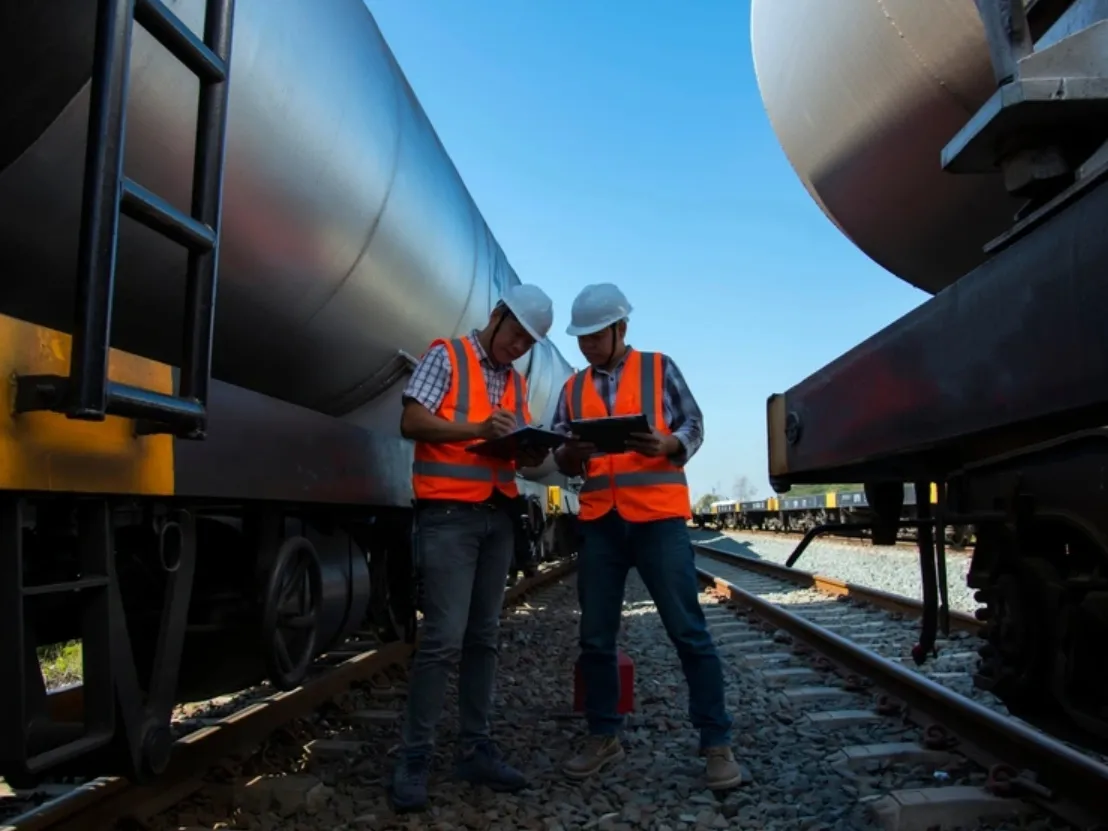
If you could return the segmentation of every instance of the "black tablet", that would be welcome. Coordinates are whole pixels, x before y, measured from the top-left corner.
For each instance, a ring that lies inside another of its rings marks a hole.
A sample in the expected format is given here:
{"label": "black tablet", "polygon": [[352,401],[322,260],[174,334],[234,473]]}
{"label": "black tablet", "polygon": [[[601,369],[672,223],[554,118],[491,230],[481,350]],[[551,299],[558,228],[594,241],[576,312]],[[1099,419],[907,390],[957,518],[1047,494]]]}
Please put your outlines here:
{"label": "black tablet", "polygon": [[468,451],[477,455],[506,460],[516,459],[522,450],[536,448],[551,450],[565,443],[566,436],[555,432],[528,426],[519,429],[497,439],[482,441],[467,447]]}
{"label": "black tablet", "polygon": [[626,442],[633,433],[650,433],[651,429],[646,416],[641,414],[626,416],[620,416],[575,420],[570,422],[570,429],[581,441],[594,444],[601,453],[618,453],[627,452]]}

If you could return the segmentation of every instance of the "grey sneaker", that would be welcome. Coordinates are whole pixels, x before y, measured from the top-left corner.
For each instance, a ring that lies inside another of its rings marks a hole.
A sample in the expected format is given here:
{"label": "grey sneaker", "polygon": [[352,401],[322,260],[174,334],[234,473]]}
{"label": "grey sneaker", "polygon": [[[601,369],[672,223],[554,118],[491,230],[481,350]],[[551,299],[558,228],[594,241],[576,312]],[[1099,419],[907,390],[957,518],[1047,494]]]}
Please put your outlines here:
{"label": "grey sneaker", "polygon": [[425,809],[428,799],[428,791],[427,787],[431,758],[429,753],[415,752],[406,754],[402,754],[394,770],[390,788],[390,795],[394,809],[398,812],[419,811]]}
{"label": "grey sneaker", "polygon": [[572,779],[584,779],[597,773],[609,764],[624,758],[625,754],[618,737],[612,736],[597,735],[587,737],[580,753],[563,764],[563,772]]}
{"label": "grey sneaker", "polygon": [[718,790],[733,788],[741,784],[743,780],[741,768],[735,759],[731,748],[727,746],[718,746],[704,749],[701,754],[707,757],[706,772],[706,784],[709,789]]}

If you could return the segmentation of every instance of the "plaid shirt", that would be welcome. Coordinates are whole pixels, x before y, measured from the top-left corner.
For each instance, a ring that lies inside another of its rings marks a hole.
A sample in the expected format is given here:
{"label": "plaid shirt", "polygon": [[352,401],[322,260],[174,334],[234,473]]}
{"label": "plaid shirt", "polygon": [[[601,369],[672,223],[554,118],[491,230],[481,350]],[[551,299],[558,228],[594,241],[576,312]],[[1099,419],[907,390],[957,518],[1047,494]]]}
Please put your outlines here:
{"label": "plaid shirt", "polygon": [[[667,425],[681,444],[681,449],[669,460],[683,467],[698,451],[703,441],[703,419],[701,411],[685,379],[673,360],[663,353],[662,357],[663,383],[663,410]],[[606,402],[610,413],[614,410],[619,381],[628,352],[611,371],[593,368],[594,387],[602,400]],[[570,432],[565,388],[563,384],[555,413],[552,430],[565,434]]]}
{"label": "plaid shirt", "polygon": [[[403,393],[403,401],[413,400],[423,405],[432,413],[436,413],[449,390],[453,371],[447,347],[439,343],[425,354],[415,368]],[[477,329],[465,336],[474,349],[480,363],[491,403],[494,407],[498,406],[509,379],[512,367],[496,365],[488,355],[477,338]]]}

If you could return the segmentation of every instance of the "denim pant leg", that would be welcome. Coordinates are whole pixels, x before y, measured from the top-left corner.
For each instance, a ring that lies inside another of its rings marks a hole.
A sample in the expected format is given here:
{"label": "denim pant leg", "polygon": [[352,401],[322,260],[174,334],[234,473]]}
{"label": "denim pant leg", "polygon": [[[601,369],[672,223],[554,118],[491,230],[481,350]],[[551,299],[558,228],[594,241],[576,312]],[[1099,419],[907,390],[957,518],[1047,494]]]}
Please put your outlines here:
{"label": "denim pant leg", "polygon": [[487,518],[481,512],[463,506],[434,506],[421,509],[417,515],[413,557],[423,583],[423,620],[420,641],[412,663],[402,741],[406,751],[425,751],[433,748],[437,726],[443,708],[449,675],[461,652],[473,585]]}
{"label": "denim pant leg", "polygon": [[689,690],[689,713],[693,726],[701,731],[701,748],[730,744],[732,719],[726,710],[722,664],[708,629],[700,603],[693,551],[685,522],[680,518],[632,524],[631,543],[636,554],[636,567],[649,591],[670,639],[677,649]]}
{"label": "denim pant leg", "polygon": [[505,510],[485,512],[486,529],[480,545],[469,606],[459,673],[459,698],[460,744],[463,750],[477,742],[490,737],[489,723],[498,659],[499,626],[507,575],[514,551],[514,528],[511,517]]}
{"label": "denim pant leg", "polygon": [[585,688],[585,709],[590,734],[616,735],[624,720],[617,712],[620,689],[617,660],[617,638],[620,627],[626,577],[630,566],[630,557],[626,547],[627,527],[623,519],[613,511],[600,519],[579,523],[583,539],[578,559],[578,594],[581,613],[579,642],[581,651],[580,669]]}

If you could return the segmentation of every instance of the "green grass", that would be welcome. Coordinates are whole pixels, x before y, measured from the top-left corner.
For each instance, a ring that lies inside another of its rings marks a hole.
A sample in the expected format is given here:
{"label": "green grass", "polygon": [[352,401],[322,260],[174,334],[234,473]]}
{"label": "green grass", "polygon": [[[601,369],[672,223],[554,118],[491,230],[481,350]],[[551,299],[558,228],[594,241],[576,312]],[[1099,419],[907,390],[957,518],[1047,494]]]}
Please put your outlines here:
{"label": "green grass", "polygon": [[39,648],[37,652],[44,679],[47,689],[80,682],[82,678],[82,647],[79,641],[66,642]]}

